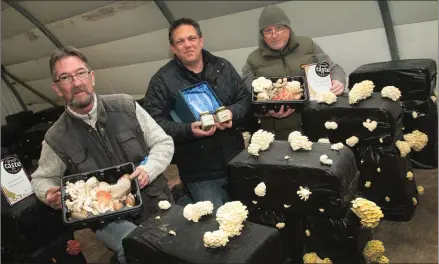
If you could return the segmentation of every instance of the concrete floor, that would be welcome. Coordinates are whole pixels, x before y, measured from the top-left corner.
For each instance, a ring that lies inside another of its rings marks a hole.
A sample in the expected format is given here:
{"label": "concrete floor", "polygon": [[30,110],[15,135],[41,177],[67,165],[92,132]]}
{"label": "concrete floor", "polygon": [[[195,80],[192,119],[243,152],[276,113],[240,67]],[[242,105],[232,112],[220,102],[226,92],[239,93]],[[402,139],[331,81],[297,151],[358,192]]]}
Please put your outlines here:
{"label": "concrete floor", "polygon": [[[433,170],[413,170],[417,184],[423,186],[425,190],[424,195],[419,197],[419,205],[416,209],[413,218],[408,222],[397,222],[383,221],[374,235],[374,239],[381,240],[384,244],[386,250],[385,254],[389,259],[391,263],[438,263],[438,179],[438,169]],[[105,248],[104,244],[96,239],[93,233],[88,229],[75,231],[75,237],[80,243],[85,257],[88,263],[108,263],[109,260],[113,253]],[[165,173],[169,180],[170,188],[179,182],[178,171],[175,166],[170,166]]]}

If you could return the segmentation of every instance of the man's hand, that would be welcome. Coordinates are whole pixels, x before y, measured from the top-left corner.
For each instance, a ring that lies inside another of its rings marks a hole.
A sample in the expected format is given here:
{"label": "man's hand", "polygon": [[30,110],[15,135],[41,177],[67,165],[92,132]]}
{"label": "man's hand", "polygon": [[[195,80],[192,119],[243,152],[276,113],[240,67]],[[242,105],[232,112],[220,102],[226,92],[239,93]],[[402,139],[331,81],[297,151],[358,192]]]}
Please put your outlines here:
{"label": "man's hand", "polygon": [[138,181],[140,189],[142,189],[149,184],[149,177],[147,173],[142,169],[143,168],[137,167],[135,171],[130,175],[130,178],[133,179],[136,177],[138,178]]}
{"label": "man's hand", "polygon": [[334,93],[336,95],[341,95],[344,91],[344,84],[337,80],[332,80],[332,88],[331,86],[330,91]]}
{"label": "man's hand", "polygon": [[192,132],[195,136],[200,137],[210,136],[214,134],[216,130],[216,126],[212,126],[208,131],[205,131],[201,129],[201,123],[202,122],[198,121],[191,124],[191,126]]}
{"label": "man's hand", "polygon": [[59,186],[55,186],[50,188],[46,191],[45,199],[45,203],[54,209],[58,210],[62,208],[61,201],[61,195],[60,188]]}
{"label": "man's hand", "polygon": [[[231,128],[232,126],[232,120],[229,121],[224,123],[217,123],[215,124],[217,128],[221,130],[225,130],[227,128]],[[233,115],[231,111],[227,109],[228,110],[225,110],[230,118],[232,119],[233,117]]]}
{"label": "man's hand", "polygon": [[289,116],[296,111],[294,110],[296,109],[291,109],[291,108],[285,111],[284,110],[284,106],[282,105],[278,112],[273,112],[275,111],[271,110],[265,115],[268,116],[269,116],[277,118],[284,118]]}

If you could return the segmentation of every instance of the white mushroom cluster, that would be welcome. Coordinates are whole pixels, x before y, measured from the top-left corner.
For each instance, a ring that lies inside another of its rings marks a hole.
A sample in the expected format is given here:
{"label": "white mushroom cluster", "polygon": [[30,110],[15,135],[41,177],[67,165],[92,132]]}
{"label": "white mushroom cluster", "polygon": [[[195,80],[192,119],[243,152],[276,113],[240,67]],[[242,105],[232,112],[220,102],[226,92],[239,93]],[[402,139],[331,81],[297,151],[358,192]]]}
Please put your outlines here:
{"label": "white mushroom cluster", "polygon": [[363,81],[355,84],[349,92],[348,96],[349,98],[349,104],[354,104],[371,96],[373,92],[373,90],[375,86],[373,82],[369,80],[365,80]]}
{"label": "white mushroom cluster", "polygon": [[385,86],[381,91],[381,96],[385,98],[388,98],[394,101],[398,101],[401,96],[401,93],[399,89],[394,86]]}
{"label": "white mushroom cluster", "polygon": [[228,202],[218,208],[216,215],[216,219],[220,225],[219,229],[225,232],[230,238],[236,236],[240,235],[242,230],[244,221],[248,218],[248,211],[246,206],[239,201],[231,201],[233,202]]}
{"label": "white mushroom cluster", "polygon": [[205,247],[214,248],[225,246],[229,242],[229,238],[240,235],[242,229],[244,225],[244,221],[247,219],[248,215],[247,207],[243,205],[240,201],[231,201],[233,202],[228,202],[218,208],[216,215],[216,219],[219,224],[219,230],[211,232],[205,232],[203,239],[204,245]]}
{"label": "white mushroom cluster", "polygon": [[328,165],[332,165],[333,163],[332,159],[328,159],[330,158],[325,154],[323,155],[321,155],[320,158],[320,162],[323,164]]}
{"label": "white mushroom cluster", "polygon": [[260,129],[257,131],[252,135],[250,143],[247,149],[250,155],[259,156],[259,151],[264,151],[268,149],[270,145],[274,140],[274,134],[270,132]]}
{"label": "white mushroom cluster", "polygon": [[299,186],[299,190],[296,192],[300,198],[302,200],[306,201],[310,198],[309,197],[312,193],[307,187],[303,188],[305,187]]}
{"label": "white mushroom cluster", "polygon": [[320,92],[316,93],[315,98],[318,103],[325,103],[329,105],[330,105],[337,101],[337,96],[333,93],[329,91],[330,92]]}
{"label": "white mushroom cluster", "polygon": [[215,230],[217,231],[209,232],[211,231],[205,232],[205,233],[203,237],[204,246],[207,247],[211,248],[215,248],[219,247],[224,246],[229,242],[228,235],[227,233],[222,230]]}
{"label": "white mushroom cluster", "polygon": [[159,201],[158,205],[161,210],[166,210],[170,208],[171,206],[172,205],[168,202],[170,201],[164,200],[160,201]]}
{"label": "white mushroom cluster", "polygon": [[260,77],[252,81],[252,86],[254,90],[254,92],[259,93],[265,91],[263,90],[268,90],[272,85],[272,81],[264,77]]}
{"label": "white mushroom cluster", "polygon": [[346,144],[351,147],[354,147],[359,141],[358,137],[354,136],[349,137],[351,138],[346,139]]}
{"label": "white mushroom cluster", "polygon": [[106,182],[99,182],[95,176],[91,177],[86,181],[80,180],[73,183],[69,181],[66,182],[65,193],[68,198],[65,202],[67,209],[71,214],[71,219],[75,219],[77,220],[84,219],[90,216],[102,214],[108,211],[116,211],[120,210],[126,206],[131,208],[135,203],[135,197],[130,193],[131,187],[131,182],[128,175],[124,175],[116,184],[111,185]]}
{"label": "white mushroom cluster", "polygon": [[255,188],[254,191],[257,196],[262,197],[266,195],[266,186],[264,182],[259,183]]}
{"label": "white mushroom cluster", "polygon": [[326,144],[330,144],[330,140],[327,138],[320,138],[319,140],[318,138],[318,143]]}
{"label": "white mushroom cluster", "polygon": [[336,122],[332,122],[329,121],[325,122],[325,128],[328,129],[332,129],[334,130],[338,128],[338,124]]}
{"label": "white mushroom cluster", "polygon": [[302,135],[301,132],[297,131],[294,131],[289,134],[288,139],[289,142],[291,147],[292,147],[293,151],[296,151],[300,149],[307,150],[311,150],[312,148],[313,142],[310,141],[307,136]]}
{"label": "white mushroom cluster", "polygon": [[367,119],[366,122],[363,122],[363,126],[369,130],[371,132],[376,129],[377,125],[377,121],[372,121],[369,119]]}
{"label": "white mushroom cluster", "polygon": [[333,150],[337,150],[337,151],[343,148],[344,146],[345,145],[341,142],[337,142],[339,143],[333,144],[331,145],[331,149]]}
{"label": "white mushroom cluster", "polygon": [[195,222],[198,222],[199,220],[202,216],[212,214],[213,208],[213,203],[210,201],[201,201],[194,204],[189,204],[184,207],[183,211],[183,215],[187,220]]}
{"label": "white mushroom cluster", "polygon": [[294,80],[289,82],[288,83],[287,78],[279,79],[274,83],[271,80],[264,77],[260,77],[252,81],[253,90],[256,94],[256,100],[297,100],[301,98],[303,94],[303,90],[301,86],[300,82]]}

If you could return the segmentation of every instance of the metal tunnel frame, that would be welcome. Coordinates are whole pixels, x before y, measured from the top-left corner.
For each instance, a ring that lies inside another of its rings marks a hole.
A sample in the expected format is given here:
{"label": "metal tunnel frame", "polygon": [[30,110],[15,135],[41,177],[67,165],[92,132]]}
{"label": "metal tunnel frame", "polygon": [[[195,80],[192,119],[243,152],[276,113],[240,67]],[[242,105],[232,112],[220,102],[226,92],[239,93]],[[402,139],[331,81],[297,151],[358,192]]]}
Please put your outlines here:
{"label": "metal tunnel frame", "polygon": [[[400,58],[393,24],[390,13],[388,2],[387,0],[377,0],[384,26],[388,44],[392,60],[399,60]],[[2,0],[25,17],[39,29],[44,33],[57,48],[63,47],[62,43],[36,18],[16,1],[12,0]],[[9,82],[5,76],[7,75],[26,88],[51,104],[55,106],[59,106],[55,102],[22,81],[17,77],[12,75],[6,71],[4,66],[2,64],[2,78],[20,103],[24,110],[28,109],[18,92],[13,86],[13,84]],[[154,1],[167,21],[171,24],[175,19],[172,13],[169,9],[165,1],[161,0]]]}

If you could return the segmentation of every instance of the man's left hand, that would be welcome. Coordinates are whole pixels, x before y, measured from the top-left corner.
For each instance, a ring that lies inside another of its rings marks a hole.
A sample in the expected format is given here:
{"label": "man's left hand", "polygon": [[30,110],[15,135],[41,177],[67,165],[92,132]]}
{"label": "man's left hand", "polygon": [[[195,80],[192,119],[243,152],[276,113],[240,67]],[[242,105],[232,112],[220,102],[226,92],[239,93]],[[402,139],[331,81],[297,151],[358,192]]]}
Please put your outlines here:
{"label": "man's left hand", "polygon": [[149,178],[148,174],[142,169],[143,168],[137,167],[135,171],[130,175],[130,178],[134,178],[137,176],[139,184],[140,189],[142,189],[148,185],[149,183]]}
{"label": "man's left hand", "polygon": [[331,86],[330,91],[334,93],[336,95],[341,95],[344,91],[344,84],[337,80],[332,80],[332,88]]}
{"label": "man's left hand", "polygon": [[[232,120],[229,121],[224,123],[217,123],[215,124],[217,128],[217,129],[224,130],[227,128],[231,128],[232,126]],[[224,110],[229,114],[227,115],[231,118],[233,118],[233,115],[231,111],[227,109],[228,110]]]}

